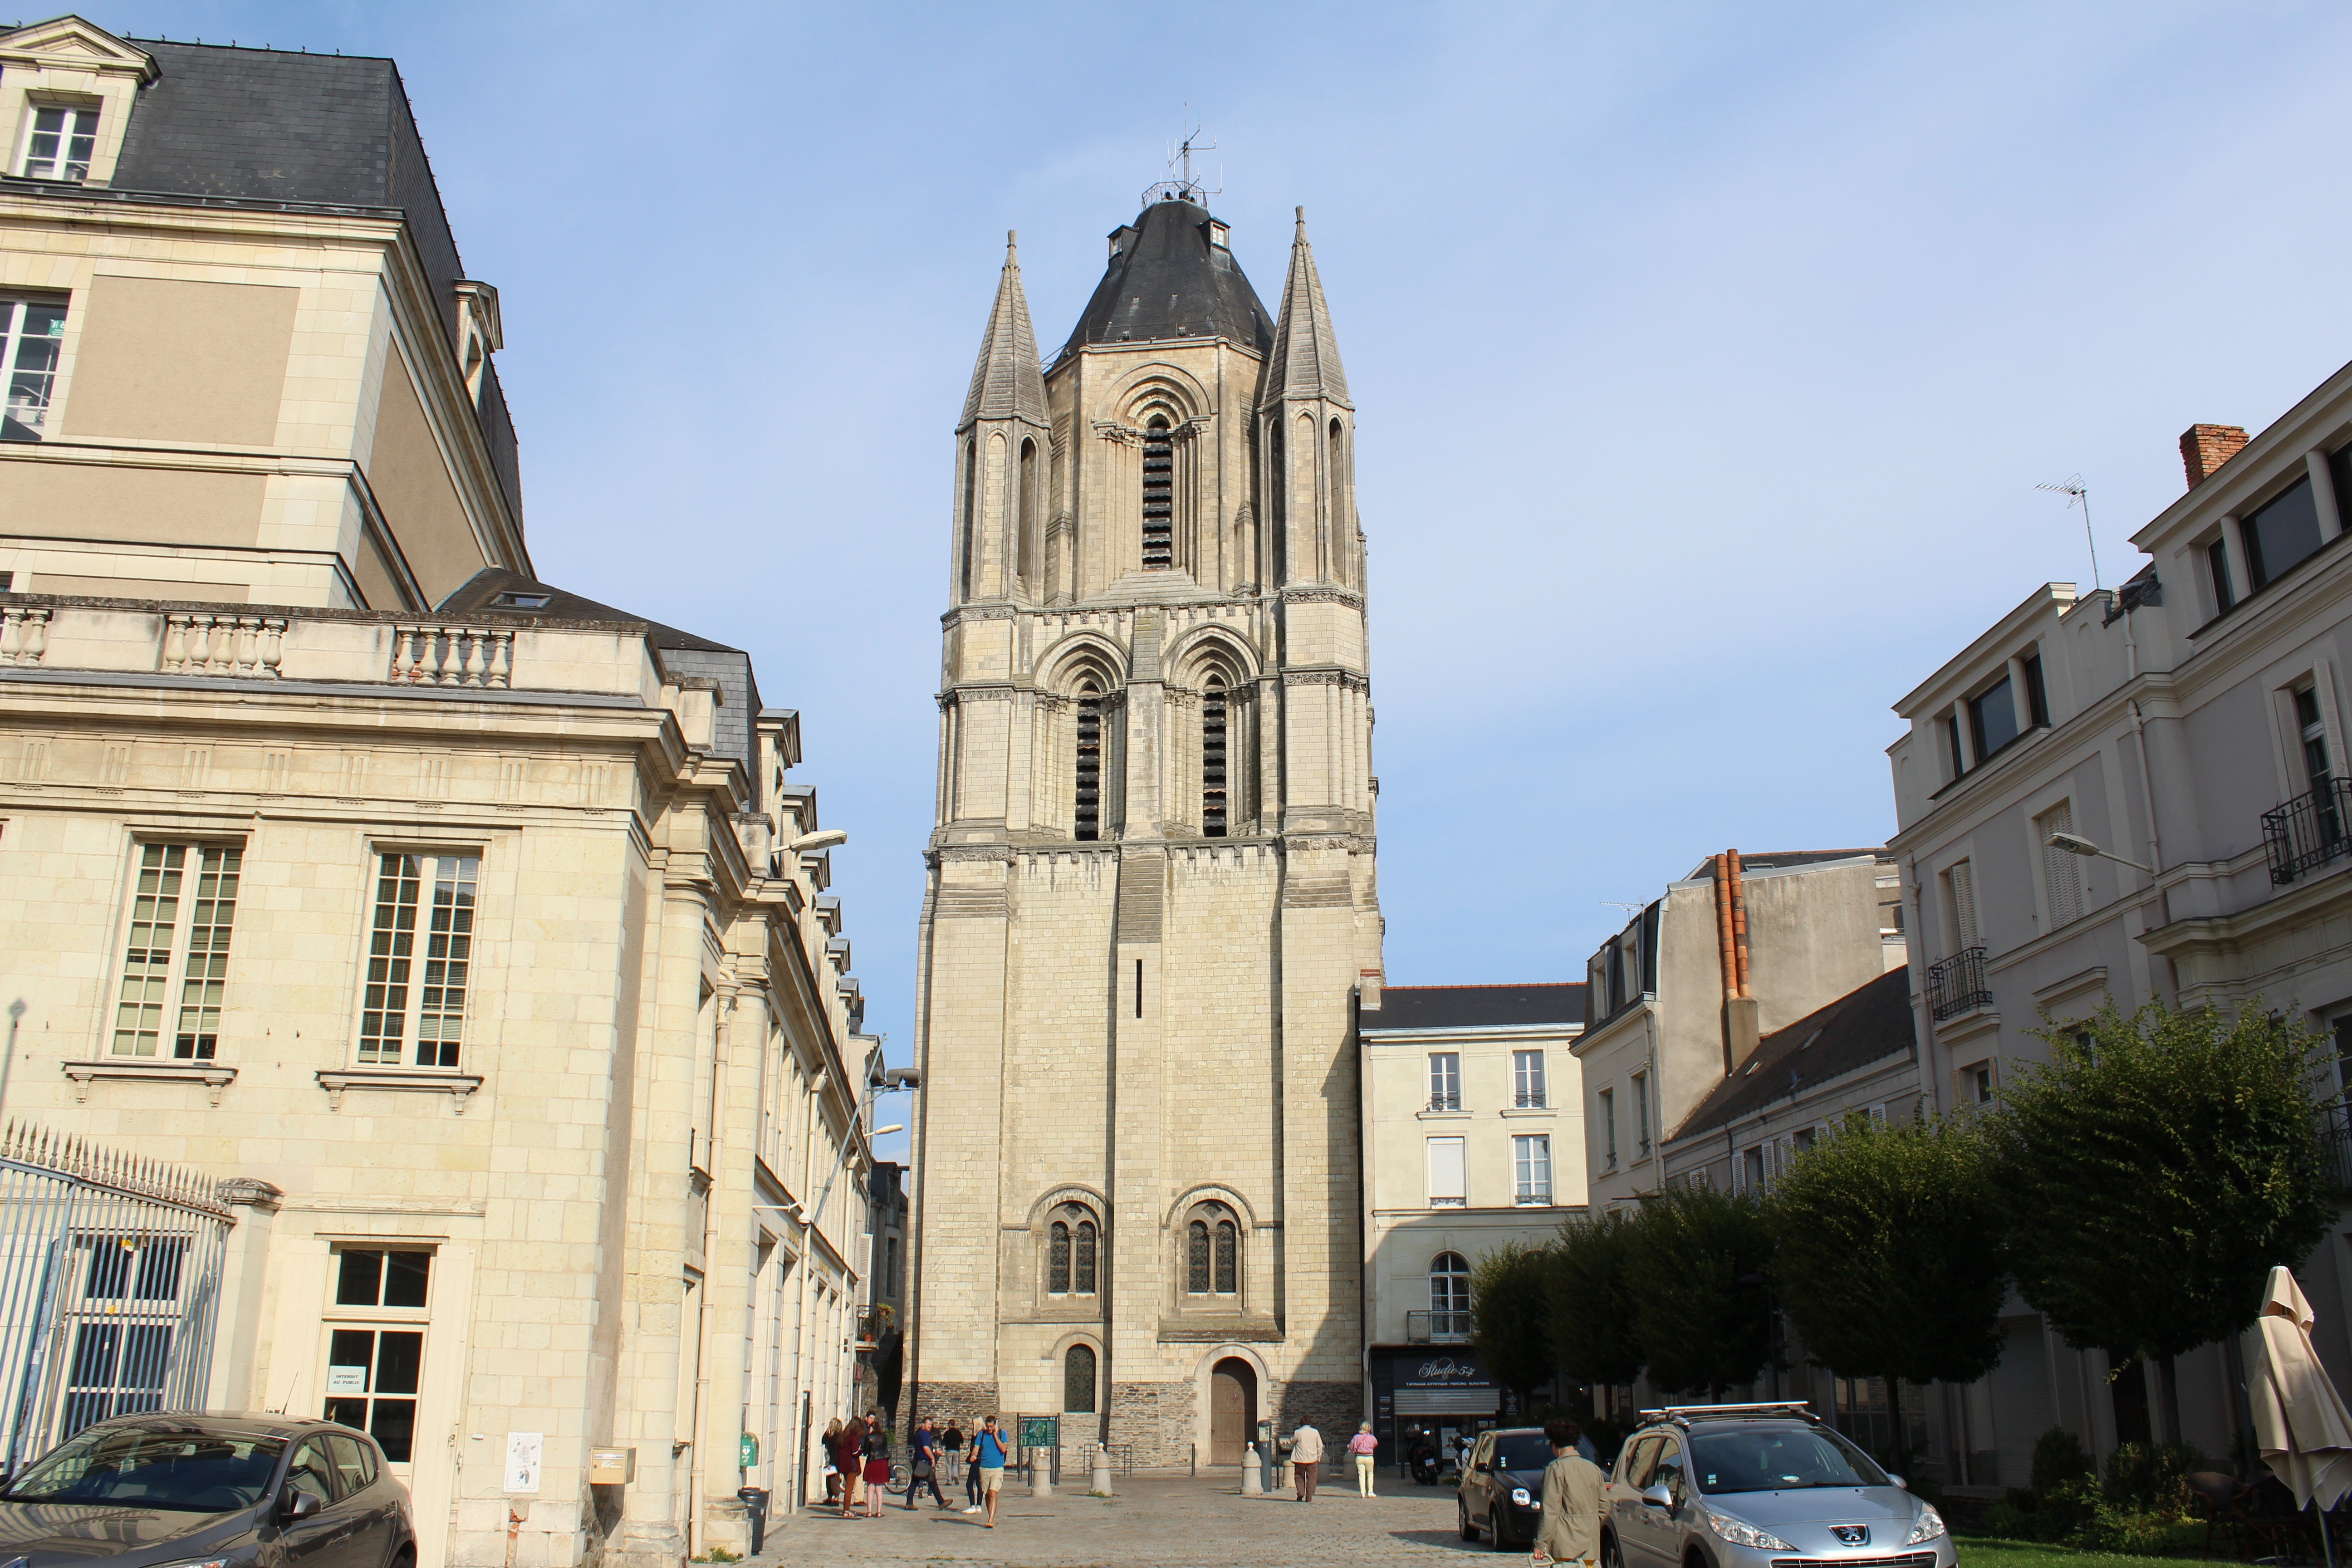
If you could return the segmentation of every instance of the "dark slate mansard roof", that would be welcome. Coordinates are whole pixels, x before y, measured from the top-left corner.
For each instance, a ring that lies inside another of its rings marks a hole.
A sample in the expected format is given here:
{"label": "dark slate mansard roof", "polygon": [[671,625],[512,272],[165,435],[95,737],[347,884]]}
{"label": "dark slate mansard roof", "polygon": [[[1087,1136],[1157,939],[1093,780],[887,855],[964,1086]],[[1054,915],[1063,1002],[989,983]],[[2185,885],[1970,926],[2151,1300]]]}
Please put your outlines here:
{"label": "dark slate mansard roof", "polygon": [[1746,1065],[1708,1095],[1670,1138],[1677,1140],[1723,1127],[1880,1059],[1916,1050],[1916,1033],[1907,968],[1896,968],[1760,1040]]}
{"label": "dark slate mansard roof", "polygon": [[1375,1030],[1500,1027],[1581,1024],[1585,1021],[1588,986],[1583,983],[1484,985],[1383,987],[1381,1008],[1361,1010],[1360,1029]]}
{"label": "dark slate mansard roof", "polygon": [[[331,56],[133,38],[158,63],[158,76],[140,89],[110,187],[115,191],[236,200],[393,208],[403,211],[450,342],[456,342],[459,316],[453,285],[466,274],[396,65],[389,58]],[[485,365],[478,418],[510,510],[520,527],[521,509],[518,445],[493,362]]]}
{"label": "dark slate mansard roof", "polygon": [[[719,681],[722,700],[714,719],[713,749],[744,761],[748,773],[758,777],[757,750],[751,721],[761,709],[749,655],[740,650],[506,570],[492,566],[478,572],[436,606],[438,613],[454,616],[487,612],[503,616],[541,616],[560,620],[643,624],[668,674],[709,677]],[[507,595],[546,596],[547,604],[534,606],[499,602]]]}
{"label": "dark slate mansard roof", "polygon": [[1073,354],[1084,344],[1221,336],[1263,355],[1271,351],[1275,325],[1229,249],[1212,245],[1209,213],[1191,201],[1171,198],[1148,205],[1132,225],[1115,232],[1125,238],[1057,358]]}

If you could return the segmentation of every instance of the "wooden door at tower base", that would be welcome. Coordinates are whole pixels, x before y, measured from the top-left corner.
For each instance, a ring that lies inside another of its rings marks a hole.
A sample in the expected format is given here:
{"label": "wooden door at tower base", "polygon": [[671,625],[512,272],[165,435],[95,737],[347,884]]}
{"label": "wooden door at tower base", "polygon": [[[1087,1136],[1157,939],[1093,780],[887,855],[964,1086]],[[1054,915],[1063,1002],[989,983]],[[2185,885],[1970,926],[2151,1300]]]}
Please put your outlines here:
{"label": "wooden door at tower base", "polygon": [[1256,1423],[1255,1371],[1249,1363],[1235,1357],[1219,1361],[1211,1372],[1211,1438],[1209,1462],[1214,1465],[1239,1465]]}

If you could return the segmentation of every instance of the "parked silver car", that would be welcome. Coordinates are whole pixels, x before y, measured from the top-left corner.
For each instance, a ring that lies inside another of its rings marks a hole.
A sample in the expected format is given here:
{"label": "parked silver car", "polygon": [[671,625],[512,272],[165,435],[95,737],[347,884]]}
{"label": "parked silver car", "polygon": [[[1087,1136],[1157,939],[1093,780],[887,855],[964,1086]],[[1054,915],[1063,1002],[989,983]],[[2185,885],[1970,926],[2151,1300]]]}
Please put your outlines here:
{"label": "parked silver car", "polygon": [[1679,1406],[1643,1414],[1648,1421],[1625,1440],[1604,1490],[1601,1552],[1606,1568],[1957,1568],[1957,1553],[1940,1514],[1854,1445],[1797,1404]]}

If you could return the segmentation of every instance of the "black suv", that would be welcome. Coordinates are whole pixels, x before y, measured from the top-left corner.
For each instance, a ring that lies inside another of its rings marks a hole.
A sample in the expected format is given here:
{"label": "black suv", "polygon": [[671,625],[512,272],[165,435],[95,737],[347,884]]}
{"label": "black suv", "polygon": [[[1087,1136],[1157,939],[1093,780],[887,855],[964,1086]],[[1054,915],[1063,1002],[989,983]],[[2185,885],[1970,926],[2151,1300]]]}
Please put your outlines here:
{"label": "black suv", "polygon": [[180,1563],[232,1568],[415,1568],[416,1547],[408,1493],[369,1436],[333,1423],[274,1415],[154,1413],[112,1418],[88,1426],[0,1487],[0,1560],[28,1568],[151,1568]]}
{"label": "black suv", "polygon": [[1462,1540],[1475,1540],[1483,1532],[1496,1550],[1530,1546],[1541,1525],[1541,1491],[1544,1472],[1555,1456],[1541,1427],[1495,1429],[1480,1435],[1464,1468],[1457,1487],[1458,1526]]}

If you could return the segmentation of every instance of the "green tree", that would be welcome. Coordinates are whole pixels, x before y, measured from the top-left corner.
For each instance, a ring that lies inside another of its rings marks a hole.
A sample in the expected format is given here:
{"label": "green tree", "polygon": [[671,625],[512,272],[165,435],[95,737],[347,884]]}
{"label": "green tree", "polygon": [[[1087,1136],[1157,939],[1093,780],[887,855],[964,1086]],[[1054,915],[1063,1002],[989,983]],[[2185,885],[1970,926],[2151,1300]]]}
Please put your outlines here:
{"label": "green tree", "polygon": [[1529,1404],[1531,1389],[1551,1379],[1554,1364],[1549,1321],[1552,1269],[1547,1250],[1513,1241],[1481,1257],[1473,1268],[1471,1285],[1471,1343],[1483,1367],[1506,1387],[1518,1394],[1522,1410]]}
{"label": "green tree", "polygon": [[2234,1334],[2255,1321],[2268,1268],[2300,1261],[2326,1233],[2333,1215],[2318,1139],[2323,1037],[2266,1013],[2256,999],[2231,1021],[2211,1011],[2179,1012],[2153,1001],[2126,1018],[2111,1004],[2085,1025],[2040,1031],[2053,1051],[2047,1065],[2021,1070],[1990,1122],[2015,1278],[2024,1300],[2047,1314],[2072,1345],[2156,1358],[2168,1428],[2180,1429],[2171,1359],[2200,1344]]}
{"label": "green tree", "polygon": [[[1996,1365],[2003,1345],[1998,1317],[2008,1282],[2003,1241],[1987,1139],[1979,1120],[1883,1122],[1856,1112],[1838,1133],[1801,1156],[1771,1189],[1768,1205],[1778,1251],[1772,1273],[1780,1301],[1809,1353],[1843,1377],[1885,1377],[1893,1411],[1901,1412],[1903,1382],[1973,1382]],[[1906,1436],[1898,1415],[1891,1464],[1906,1468]]]}
{"label": "green tree", "polygon": [[1760,1280],[1772,1258],[1772,1231],[1761,1206],[1750,1194],[1725,1193],[1706,1184],[1675,1185],[1646,1198],[1633,1229],[1625,1280],[1635,1305],[1635,1326],[1652,1382],[1664,1391],[1717,1393],[1758,1377],[1770,1359],[1768,1295]]}
{"label": "green tree", "polygon": [[1634,1326],[1633,1304],[1626,1278],[1634,1229],[1622,1213],[1612,1211],[1594,1216],[1564,1220],[1559,1239],[1547,1249],[1552,1278],[1549,1323],[1554,1363],[1566,1375],[1598,1387],[1631,1384],[1643,1371],[1643,1358]]}

